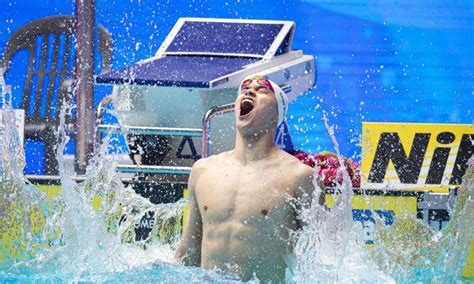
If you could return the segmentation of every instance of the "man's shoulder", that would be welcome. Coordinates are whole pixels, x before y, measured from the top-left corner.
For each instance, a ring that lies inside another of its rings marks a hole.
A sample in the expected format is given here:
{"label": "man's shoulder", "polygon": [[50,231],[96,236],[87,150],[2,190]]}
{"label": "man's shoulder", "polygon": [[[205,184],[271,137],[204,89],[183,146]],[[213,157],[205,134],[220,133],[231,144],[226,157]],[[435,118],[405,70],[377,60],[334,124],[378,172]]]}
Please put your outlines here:
{"label": "man's shoulder", "polygon": [[190,187],[193,188],[195,184],[200,178],[207,170],[212,163],[212,158],[208,157],[209,158],[203,158],[196,161],[193,165],[191,171],[189,182]]}
{"label": "man's shoulder", "polygon": [[315,170],[309,166],[306,165],[299,160],[295,157],[285,152],[280,154],[280,159],[281,163],[280,166],[282,171],[284,171],[283,179],[286,184],[292,184],[289,188],[293,190],[295,196],[299,198],[303,196],[311,196],[314,189],[314,185],[313,183],[315,175]]}
{"label": "man's shoulder", "polygon": [[207,169],[215,165],[226,158],[228,156],[228,152],[224,152],[219,154],[210,156],[205,158],[202,158],[198,160],[193,164],[192,168],[193,172],[194,170],[198,170]]}
{"label": "man's shoulder", "polygon": [[290,154],[282,150],[280,154],[281,156],[282,165],[289,171],[290,171],[293,176],[301,178],[306,177],[311,177],[314,173],[314,169],[309,166],[308,166],[303,163],[298,159]]}
{"label": "man's shoulder", "polygon": [[198,170],[204,168],[206,168],[210,163],[211,158],[209,157],[205,158],[202,158],[194,162],[193,166],[192,167],[192,171]]}

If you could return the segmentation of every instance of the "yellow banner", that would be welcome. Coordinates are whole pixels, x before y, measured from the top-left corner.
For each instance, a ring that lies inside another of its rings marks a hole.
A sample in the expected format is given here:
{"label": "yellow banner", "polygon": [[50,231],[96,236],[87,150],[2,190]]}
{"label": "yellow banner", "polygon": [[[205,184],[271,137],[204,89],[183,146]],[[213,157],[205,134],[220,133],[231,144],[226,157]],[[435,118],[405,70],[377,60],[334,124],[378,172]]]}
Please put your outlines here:
{"label": "yellow banner", "polygon": [[474,126],[464,124],[430,124],[408,123],[373,123],[363,122],[362,143],[362,188],[370,189],[411,190],[431,190],[435,192],[447,192],[450,187],[459,185],[466,170],[468,160],[472,157],[474,148]]}

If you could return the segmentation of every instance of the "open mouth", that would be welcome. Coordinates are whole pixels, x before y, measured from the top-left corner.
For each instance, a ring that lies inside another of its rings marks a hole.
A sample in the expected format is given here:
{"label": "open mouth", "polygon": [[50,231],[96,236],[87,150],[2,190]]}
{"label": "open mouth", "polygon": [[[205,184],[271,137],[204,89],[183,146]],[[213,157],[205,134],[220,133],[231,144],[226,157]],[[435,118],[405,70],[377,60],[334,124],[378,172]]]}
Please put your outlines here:
{"label": "open mouth", "polygon": [[240,116],[244,116],[250,113],[254,108],[254,102],[250,99],[244,99],[241,101],[240,108]]}

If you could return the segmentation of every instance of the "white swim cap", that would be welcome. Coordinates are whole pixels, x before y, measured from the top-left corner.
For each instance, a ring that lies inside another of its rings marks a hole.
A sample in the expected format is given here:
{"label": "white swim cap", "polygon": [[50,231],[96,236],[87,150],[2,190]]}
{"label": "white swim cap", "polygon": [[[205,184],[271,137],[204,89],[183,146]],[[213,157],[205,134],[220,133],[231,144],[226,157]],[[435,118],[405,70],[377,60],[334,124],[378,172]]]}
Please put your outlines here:
{"label": "white swim cap", "polygon": [[243,80],[239,86],[239,94],[241,89],[247,85],[252,83],[253,81],[257,81],[257,84],[263,85],[267,87],[273,91],[276,99],[278,116],[277,127],[281,125],[285,119],[288,109],[288,98],[286,94],[279,86],[279,85],[274,82],[263,76],[252,76]]}

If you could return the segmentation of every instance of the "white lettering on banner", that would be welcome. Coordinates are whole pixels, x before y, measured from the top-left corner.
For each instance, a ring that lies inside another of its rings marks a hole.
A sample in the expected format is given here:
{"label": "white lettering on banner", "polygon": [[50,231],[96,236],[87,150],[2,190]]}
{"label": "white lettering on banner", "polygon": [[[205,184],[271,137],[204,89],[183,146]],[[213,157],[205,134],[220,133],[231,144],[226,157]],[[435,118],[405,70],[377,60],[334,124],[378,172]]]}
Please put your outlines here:
{"label": "white lettering on banner", "polygon": [[151,217],[147,212],[141,219],[139,222],[135,223],[135,228],[138,229],[145,229],[143,228],[149,229],[153,229],[154,225],[154,221],[153,214]]}
{"label": "white lettering on banner", "polygon": [[355,223],[360,226],[360,228],[363,233],[363,239],[366,244],[372,244],[374,241],[374,236],[373,236],[375,229],[375,224],[374,222],[369,220],[370,221],[356,221]]}

